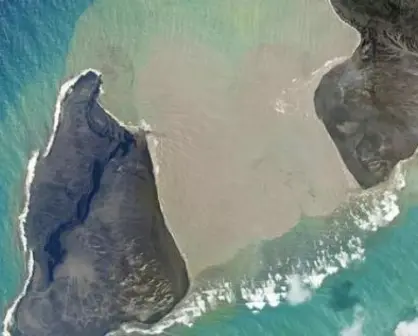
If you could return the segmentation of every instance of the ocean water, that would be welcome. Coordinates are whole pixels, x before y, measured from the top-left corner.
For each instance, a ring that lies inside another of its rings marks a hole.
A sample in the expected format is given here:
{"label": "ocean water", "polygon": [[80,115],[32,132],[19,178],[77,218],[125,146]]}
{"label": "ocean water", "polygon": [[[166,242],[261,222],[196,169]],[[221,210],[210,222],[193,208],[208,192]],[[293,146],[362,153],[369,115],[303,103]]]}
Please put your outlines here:
{"label": "ocean water", "polygon": [[[134,324],[127,325],[113,335],[163,334],[180,336],[287,335],[293,336],[304,335],[322,336],[335,335],[353,336],[418,335],[418,251],[415,247],[418,240],[418,159],[414,158],[397,168],[389,182],[373,190],[353,195],[330,215],[322,218],[304,217],[295,228],[281,238],[258,243],[253,248],[258,259],[256,276],[248,277],[236,271],[232,272],[234,277],[221,276],[192,293],[171,316],[151,330],[139,331]],[[0,305],[4,313],[20,290],[27,275],[25,255],[19,237],[18,220],[24,201],[24,180],[28,161],[33,151],[44,146],[52,126],[52,115],[57,92],[63,77],[91,57],[67,60],[67,52],[79,17],[92,3],[86,0],[24,1],[0,2],[1,36],[0,72],[2,87],[0,105]],[[244,38],[241,47],[258,37],[247,25],[245,11],[235,23]],[[244,263],[246,254],[245,250],[241,259],[237,259],[234,263]]]}
{"label": "ocean water", "polygon": [[2,89],[0,95],[0,217],[0,308],[3,313],[20,290],[26,277],[25,265],[23,251],[18,232],[18,219],[24,200],[23,190],[27,164],[32,152],[45,144],[52,122],[51,113],[56,96],[56,90],[64,73],[65,57],[76,20],[91,2],[87,0],[63,1],[31,1],[11,0],[0,2],[0,75]]}

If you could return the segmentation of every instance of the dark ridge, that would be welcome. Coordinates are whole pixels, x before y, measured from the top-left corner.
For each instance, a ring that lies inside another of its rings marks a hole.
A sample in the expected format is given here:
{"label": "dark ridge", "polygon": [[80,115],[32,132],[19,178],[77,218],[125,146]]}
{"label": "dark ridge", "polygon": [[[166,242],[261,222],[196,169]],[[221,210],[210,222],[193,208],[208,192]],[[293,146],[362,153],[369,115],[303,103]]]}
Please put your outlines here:
{"label": "dark ridge", "polygon": [[351,58],[335,67],[324,75],[316,91],[314,100],[316,112],[333,140],[346,166],[363,188],[369,188],[387,180],[397,163],[413,155],[418,145],[418,116],[417,112],[418,82],[418,2],[409,0],[330,0],[336,13],[346,22],[358,30],[361,36],[361,41]]}
{"label": "dark ridge", "polygon": [[122,322],[134,321],[150,324],[160,321],[183,297],[190,286],[185,263],[165,223],[159,204],[152,163],[144,132],[132,133],[123,127],[105,112],[97,102],[102,81],[99,75],[91,70],[80,76],[63,100],[59,126],[49,155],[40,158],[31,188],[31,200],[25,226],[28,238],[29,247],[34,251],[35,269],[33,278],[26,295],[19,304],[16,313],[12,336],[102,336],[107,332],[118,328]]}

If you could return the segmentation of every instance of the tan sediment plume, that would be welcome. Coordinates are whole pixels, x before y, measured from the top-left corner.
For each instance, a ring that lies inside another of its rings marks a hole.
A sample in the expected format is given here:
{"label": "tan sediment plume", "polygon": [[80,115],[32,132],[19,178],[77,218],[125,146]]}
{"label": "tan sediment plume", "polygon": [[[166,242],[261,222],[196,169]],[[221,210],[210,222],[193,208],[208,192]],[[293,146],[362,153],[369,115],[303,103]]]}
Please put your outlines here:
{"label": "tan sediment plume", "polygon": [[160,168],[159,187],[165,213],[194,274],[206,267],[232,257],[238,249],[260,240],[279,236],[296,224],[302,214],[311,216],[324,215],[332,211],[345,197],[347,190],[355,185],[344,169],[336,151],[315,115],[310,97],[324,69],[312,76],[309,72],[306,77],[293,80],[294,68],[286,74],[283,68],[293,66],[277,56],[281,53],[273,47],[262,47],[248,54],[234,78],[224,78],[228,71],[214,60],[208,60],[210,52],[189,46],[186,55],[178,44],[166,42],[158,46],[148,65],[138,76],[138,98],[149,105],[157,113],[148,120],[154,128],[165,135],[161,140],[157,156]]}
{"label": "tan sediment plume", "polygon": [[322,215],[330,212],[345,198],[347,191],[355,185],[350,175],[346,172],[337,152],[323,127],[317,119],[313,107],[313,92],[322,75],[332,64],[323,65],[329,60],[350,54],[357,41],[357,35],[338,21],[326,0],[310,1],[197,1],[186,2],[140,1],[123,3],[100,0],[81,18],[68,60],[68,73],[87,67],[94,67],[102,72],[106,90],[102,97],[103,105],[122,120],[138,124],[143,118],[161,135],[154,157],[159,167],[158,188],[165,215],[178,244],[185,255],[192,277],[206,268],[232,258],[239,249],[263,239],[280,236],[297,223],[301,215]]}

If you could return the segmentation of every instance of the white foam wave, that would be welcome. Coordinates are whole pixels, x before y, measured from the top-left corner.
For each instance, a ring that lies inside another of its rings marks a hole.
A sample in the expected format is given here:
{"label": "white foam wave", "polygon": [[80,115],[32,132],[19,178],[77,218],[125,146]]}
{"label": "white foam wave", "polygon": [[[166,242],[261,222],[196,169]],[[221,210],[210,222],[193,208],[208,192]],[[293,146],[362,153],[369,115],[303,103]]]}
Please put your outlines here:
{"label": "white foam wave", "polygon": [[354,223],[361,229],[365,231],[376,231],[380,228],[388,225],[400,214],[400,209],[397,203],[398,199],[398,193],[406,186],[405,175],[403,168],[403,161],[397,165],[395,167],[391,177],[385,185],[381,186],[377,186],[377,188],[370,191],[365,191],[364,195],[367,200],[361,203],[360,207],[361,211],[361,214],[356,214],[351,210],[351,216],[354,220]]}
{"label": "white foam wave", "polygon": [[60,88],[55,107],[53,129],[47,144],[47,146],[43,154],[43,158],[44,157],[48,156],[51,150],[58,128],[61,116],[61,105],[67,94],[71,93],[72,88],[79,78],[85,75],[90,71],[95,73],[99,76],[101,76],[100,72],[94,69],[87,69],[82,71],[79,75],[72,78],[63,84]]}
{"label": "white foam wave", "polygon": [[312,294],[312,292],[310,288],[308,288],[306,284],[302,281],[301,277],[297,274],[293,274],[293,275],[287,277],[288,285],[289,283],[289,288],[288,292],[286,296],[286,300],[292,305],[297,305],[303,303],[307,301],[311,298]]}
{"label": "white foam wave", "polygon": [[[325,246],[317,252],[317,257],[313,262],[305,264],[300,261],[293,267],[291,275],[281,274],[277,272],[268,274],[266,280],[250,281],[242,281],[240,288],[240,299],[236,296],[231,283],[227,281],[215,283],[204,289],[194,292],[181,303],[181,305],[160,322],[151,328],[146,330],[132,323],[122,326],[120,330],[127,334],[140,331],[145,334],[158,334],[175,325],[182,325],[191,327],[196,319],[206,313],[214,310],[223,305],[236,304],[243,304],[254,313],[258,313],[267,306],[275,307],[284,302],[292,304],[300,304],[310,299],[314,289],[319,288],[326,277],[337,272],[342,267],[347,267],[353,260],[364,260],[364,249],[359,238],[353,236],[348,242],[346,251],[341,250],[338,254],[333,253]],[[302,271],[304,266],[310,266],[311,271]],[[120,335],[116,332],[107,335]]]}
{"label": "white foam wave", "polygon": [[[319,241],[315,259],[310,262],[299,261],[298,265],[292,267],[290,275],[277,272],[270,272],[265,280],[249,281],[242,281],[240,288],[240,301],[236,296],[231,283],[227,281],[221,281],[191,294],[170,314],[154,326],[146,330],[134,323],[123,325],[120,330],[127,334],[138,332],[145,334],[158,334],[175,325],[182,325],[191,327],[196,319],[206,313],[214,310],[224,304],[234,304],[243,302],[248,309],[255,313],[259,312],[267,306],[276,307],[285,301],[291,304],[300,304],[310,299],[314,290],[320,287],[326,278],[341,269],[347,268],[351,263],[365,260],[365,250],[361,238],[357,236],[352,236],[343,248],[343,243],[336,235],[335,240],[340,246],[337,252],[326,246],[324,242]],[[363,216],[352,213],[348,220],[364,231],[374,231],[378,228],[387,225],[399,214],[398,199],[396,192],[405,187],[405,179],[400,164],[395,167],[393,179],[386,190],[380,193],[371,192],[365,192],[366,195],[372,197],[371,205],[360,206]],[[342,336],[360,336],[362,331],[363,319],[360,313],[356,313],[354,323],[340,332]],[[312,72],[312,79],[337,63],[344,61],[347,57],[337,57],[328,61],[320,68]],[[154,165],[158,176],[157,152],[158,140],[151,149]],[[276,100],[275,108],[278,113],[285,113],[285,101]],[[145,120],[141,120],[140,125],[144,130],[151,132],[151,127]],[[120,334],[116,333],[107,334],[111,336]],[[285,90],[281,93],[286,94]],[[293,82],[297,82],[296,78]]]}
{"label": "white foam wave", "polygon": [[322,66],[315,70],[311,72],[311,76],[315,76],[319,74],[323,74],[326,70],[330,70],[331,68],[332,67],[344,61],[349,57],[346,56],[338,56],[326,61]]}
{"label": "white foam wave", "polygon": [[[348,58],[345,56],[338,56],[326,61],[323,65],[316,69],[312,71],[309,78],[293,78],[286,89],[282,89],[281,93],[278,96],[275,100],[273,107],[277,115],[281,115],[285,114],[288,110],[288,108],[299,109],[299,105],[298,101],[294,101],[288,98],[289,94],[295,94],[301,90],[311,86],[312,84],[316,84],[319,80],[319,76],[324,75],[326,71],[330,70],[334,66],[346,60]],[[309,113],[305,113],[305,116],[308,117]],[[299,94],[296,96],[299,97]]]}
{"label": "white foam wave", "polygon": [[[271,274],[269,274],[267,280],[263,282],[259,283],[259,286],[247,286],[243,284],[240,289],[241,296],[245,302],[245,304],[248,308],[254,312],[262,310],[267,304],[273,307],[277,307],[285,296],[285,294],[276,292],[276,283]],[[280,279],[282,278],[279,274]]]}
{"label": "white foam wave", "polygon": [[152,132],[152,128],[151,126],[145,119],[141,119],[139,124],[142,129],[147,132]]}
{"label": "white foam wave", "polygon": [[9,331],[10,327],[13,325],[14,319],[14,313],[19,303],[26,294],[27,293],[27,289],[33,276],[34,264],[33,252],[31,251],[28,253],[27,268],[28,277],[25,281],[22,291],[15,300],[12,305],[7,311],[3,322],[3,336],[12,336]]}
{"label": "white foam wave", "polygon": [[143,119],[141,119],[139,124],[141,128],[149,134],[149,137],[151,141],[149,144],[150,153],[152,158],[155,175],[157,179],[160,171],[160,169],[158,157],[158,152],[159,142],[158,138],[154,135],[153,130],[150,124]]}
{"label": "white foam wave", "polygon": [[354,319],[353,324],[343,329],[340,333],[341,336],[362,336],[363,334],[364,316],[363,312],[363,308],[359,306],[355,307],[354,315]]}
{"label": "white foam wave", "polygon": [[26,294],[27,290],[33,274],[34,264],[33,253],[28,248],[27,239],[24,226],[29,209],[30,199],[30,190],[33,179],[35,175],[35,171],[37,162],[39,157],[39,151],[35,151],[32,155],[28,163],[27,168],[27,173],[25,183],[25,203],[22,211],[18,218],[19,226],[19,234],[21,242],[24,251],[25,257],[27,254],[27,272],[28,276],[24,284],[23,288],[21,292],[15,300],[7,311],[3,323],[3,336],[11,336],[9,330],[13,323],[13,316],[17,306],[22,299]]}
{"label": "white foam wave", "polygon": [[19,228],[20,237],[24,253],[26,253],[28,249],[27,242],[24,225],[25,224],[27,215],[29,210],[30,198],[31,197],[30,192],[31,185],[35,174],[36,165],[39,157],[39,151],[35,151],[32,155],[28,162],[27,169],[27,173],[25,181],[25,201],[23,209],[21,213],[18,218]]}
{"label": "white foam wave", "polygon": [[[270,272],[265,280],[250,281],[242,281],[240,285],[240,300],[254,313],[258,313],[267,306],[276,307],[285,301],[291,304],[301,304],[310,298],[314,290],[320,287],[325,279],[339,270],[349,267],[351,263],[364,261],[365,257],[365,249],[361,238],[355,235],[344,242],[336,234],[334,238],[334,247],[320,240],[317,243],[314,260],[308,261],[297,260],[296,265],[290,265],[290,273]],[[123,328],[124,332],[132,332],[140,330],[144,333],[151,334],[157,334],[176,324],[191,326],[196,319],[206,313],[215,309],[221,305],[241,303],[237,299],[230,282],[225,281],[214,284],[206,289],[193,293],[172,313],[151,329],[145,331],[130,324]],[[399,211],[396,192],[404,187],[404,176],[399,168],[391,185],[384,190],[364,193],[369,199],[369,205],[362,205],[362,197],[356,202],[360,205],[361,215],[352,213],[347,220],[351,225],[355,225],[363,231],[369,232],[386,225],[396,217]],[[360,329],[360,320],[356,320],[354,324],[343,331],[343,336],[354,335],[362,335],[353,333]],[[278,267],[285,264],[278,261]]]}
{"label": "white foam wave", "polygon": [[253,311],[261,310],[267,305],[271,307],[276,307],[282,302],[286,301],[292,304],[299,304],[304,302],[311,297],[312,291],[320,287],[325,279],[329,276],[336,273],[339,269],[348,267],[348,265],[354,261],[360,261],[364,260],[364,250],[360,238],[356,237],[351,237],[348,242],[345,251],[341,245],[340,251],[336,253],[331,251],[329,247],[324,247],[317,250],[316,258],[312,262],[298,260],[297,265],[292,267],[292,274],[288,275],[277,272],[268,274],[268,278],[263,281],[257,281],[257,284],[249,283],[242,283],[241,288],[242,297],[246,302],[246,306]]}
{"label": "white foam wave", "polygon": [[[336,253],[324,244],[318,249],[316,258],[311,262],[304,263],[300,261],[292,269],[292,275],[280,274],[279,272],[269,273],[266,280],[250,281],[242,281],[240,288],[240,295],[244,305],[254,313],[258,313],[267,306],[275,307],[284,302],[292,304],[300,304],[310,299],[313,291],[321,286],[324,280],[329,276],[336,273],[339,269],[348,267],[354,261],[363,261],[365,250],[359,237],[352,236],[349,240],[344,250],[341,243],[340,251]],[[196,319],[206,313],[214,310],[223,305],[240,303],[237,298],[230,282],[226,281],[213,284],[207,288],[193,293],[174,311],[160,322],[151,328],[146,330],[134,324],[126,324],[120,329],[126,334],[140,331],[145,334],[158,334],[175,325],[182,325],[191,327]]]}
{"label": "white foam wave", "polygon": [[413,319],[415,320],[409,321],[403,321],[398,324],[395,330],[395,336],[418,336],[418,318]]}
{"label": "white foam wave", "polygon": [[404,165],[411,160],[415,158],[418,154],[418,150],[417,150],[412,157],[401,162],[395,166],[393,171],[391,180],[390,181],[393,189],[397,191],[400,191],[405,188],[406,184]]}
{"label": "white foam wave", "polygon": [[115,336],[119,335],[121,331],[125,334],[140,332],[144,334],[155,335],[161,334],[167,329],[175,325],[183,325],[189,327],[191,327],[196,319],[201,316],[206,312],[216,310],[221,304],[231,304],[237,301],[230,282],[225,281],[214,284],[208,288],[191,294],[172,312],[161,321],[147,330],[136,323],[128,323],[121,326],[119,330],[107,334],[106,336]]}
{"label": "white foam wave", "polygon": [[353,218],[356,225],[360,228],[365,231],[377,231],[381,227],[387,226],[389,224],[399,215],[400,211],[398,204],[397,206],[398,197],[396,194],[386,189],[381,196],[372,199],[370,205],[363,204],[359,205],[362,211],[361,215],[351,213],[352,218]]}
{"label": "white foam wave", "polygon": [[[247,307],[254,312],[258,312],[266,306],[276,307],[281,303],[286,301],[292,304],[299,304],[309,299],[312,294],[312,291],[320,287],[326,278],[341,269],[347,268],[352,262],[365,260],[365,250],[361,237],[353,236],[345,243],[335,235],[335,242],[340,250],[334,251],[322,241],[318,241],[315,260],[308,262],[303,262],[299,260],[297,264],[292,267],[292,275],[281,274],[277,272],[269,273],[266,280],[254,282],[249,281],[241,283],[240,294]],[[359,206],[363,215],[352,214],[347,220],[366,232],[389,224],[399,213],[399,208],[396,202],[398,198],[396,192],[404,187],[404,176],[401,170],[397,167],[393,186],[375,195],[377,199],[373,199],[374,194],[367,194],[372,196],[370,206]],[[199,293],[195,293],[192,299],[186,300],[185,305],[174,314],[163,325],[158,328],[158,332],[174,324],[191,325],[196,318],[209,311],[215,309],[217,305],[228,302],[224,297],[229,297],[234,304],[234,295],[231,284],[226,283]],[[360,320],[356,320],[351,329],[347,329],[343,335],[357,335],[353,333],[360,328]],[[206,296],[212,297],[207,301]],[[348,334],[349,330],[354,334]],[[207,304],[210,300],[211,304]]]}

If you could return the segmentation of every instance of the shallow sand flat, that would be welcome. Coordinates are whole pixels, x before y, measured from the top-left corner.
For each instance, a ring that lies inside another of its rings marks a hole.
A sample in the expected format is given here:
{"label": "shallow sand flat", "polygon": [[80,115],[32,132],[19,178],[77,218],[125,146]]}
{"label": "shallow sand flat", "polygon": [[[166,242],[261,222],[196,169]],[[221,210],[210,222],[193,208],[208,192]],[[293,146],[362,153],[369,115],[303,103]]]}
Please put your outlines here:
{"label": "shallow sand flat", "polygon": [[68,74],[88,65],[102,70],[105,82],[103,101],[105,107],[124,121],[137,123],[144,118],[161,137],[153,158],[159,165],[158,188],[165,215],[180,247],[187,258],[192,277],[209,266],[227,261],[240,249],[261,239],[279,236],[297,223],[301,214],[320,215],[328,213],[344,199],[348,190],[357,186],[343,166],[335,148],[313,109],[313,93],[321,77],[330,67],[323,67],[327,60],[350,54],[357,41],[357,35],[338,21],[326,1],[284,1],[282,5],[275,1],[219,1],[218,6],[198,1],[170,4],[159,1],[140,1],[127,7],[113,5],[110,1],[101,0],[80,19],[68,60]]}

